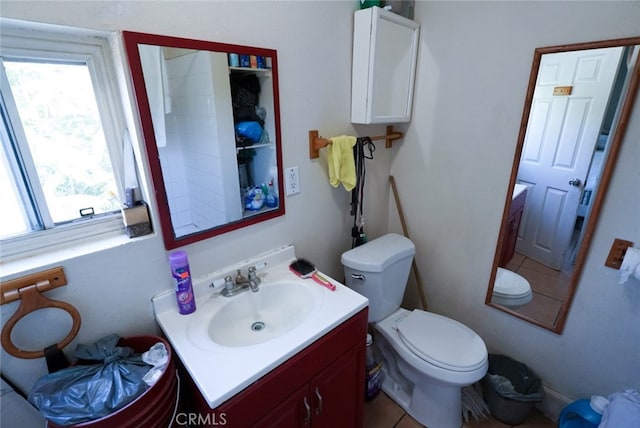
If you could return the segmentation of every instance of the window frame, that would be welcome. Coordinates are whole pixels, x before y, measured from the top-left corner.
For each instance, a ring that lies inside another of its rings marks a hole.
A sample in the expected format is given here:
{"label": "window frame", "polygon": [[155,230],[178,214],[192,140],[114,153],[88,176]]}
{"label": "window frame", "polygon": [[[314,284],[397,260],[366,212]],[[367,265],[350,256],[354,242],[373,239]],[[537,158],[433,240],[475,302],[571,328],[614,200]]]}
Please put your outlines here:
{"label": "window frame", "polygon": [[[0,17],[0,54],[3,58],[53,61],[66,60],[86,63],[91,75],[108,151],[116,183],[119,201],[123,201],[125,181],[130,185],[133,176],[137,187],[138,180],[135,164],[125,166],[125,151],[130,151],[128,133],[125,117],[125,108],[118,79],[114,48],[117,36],[115,32],[99,31],[12,20]],[[55,248],[66,247],[121,235],[126,236],[121,211],[55,225],[48,229],[34,231],[0,240],[0,261],[4,262],[13,259],[25,257],[53,250]]]}

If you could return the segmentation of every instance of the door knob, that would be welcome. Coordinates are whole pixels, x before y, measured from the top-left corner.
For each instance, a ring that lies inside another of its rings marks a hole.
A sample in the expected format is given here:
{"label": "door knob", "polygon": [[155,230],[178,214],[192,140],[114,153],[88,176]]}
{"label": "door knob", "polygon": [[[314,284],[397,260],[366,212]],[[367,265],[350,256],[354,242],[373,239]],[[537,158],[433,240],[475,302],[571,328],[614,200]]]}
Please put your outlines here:
{"label": "door knob", "polygon": [[581,180],[577,178],[573,179],[568,182],[570,186],[579,187],[581,183]]}

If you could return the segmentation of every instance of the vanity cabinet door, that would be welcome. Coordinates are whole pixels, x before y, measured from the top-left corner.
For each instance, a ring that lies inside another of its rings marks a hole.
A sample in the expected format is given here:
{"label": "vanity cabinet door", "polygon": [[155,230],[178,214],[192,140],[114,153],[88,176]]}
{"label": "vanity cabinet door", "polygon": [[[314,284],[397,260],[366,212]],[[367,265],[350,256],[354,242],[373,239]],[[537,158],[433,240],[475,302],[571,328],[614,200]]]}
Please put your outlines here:
{"label": "vanity cabinet door", "polygon": [[363,414],[365,382],[364,376],[365,370],[364,364],[365,360],[364,348],[357,347],[345,354],[329,367],[319,374],[310,384],[309,394],[313,404],[313,428],[322,427],[330,428],[343,426],[348,427],[361,427],[363,423]]}
{"label": "vanity cabinet door", "polygon": [[356,347],[341,356],[333,363],[314,377],[311,381],[277,406],[253,426],[259,428],[286,428],[309,427],[317,428],[324,427],[329,428],[342,427],[361,427],[363,423],[364,387],[364,347]]}
{"label": "vanity cabinet door", "polygon": [[516,247],[518,235],[523,214],[526,195],[526,190],[515,199],[512,202],[508,218],[505,225],[506,231],[502,254],[499,265],[501,267],[506,267],[514,255]]}
{"label": "vanity cabinet door", "polygon": [[287,399],[258,421],[254,426],[256,428],[274,428],[272,427],[286,428],[307,427],[311,426],[311,407],[308,396],[308,384],[294,393]]}

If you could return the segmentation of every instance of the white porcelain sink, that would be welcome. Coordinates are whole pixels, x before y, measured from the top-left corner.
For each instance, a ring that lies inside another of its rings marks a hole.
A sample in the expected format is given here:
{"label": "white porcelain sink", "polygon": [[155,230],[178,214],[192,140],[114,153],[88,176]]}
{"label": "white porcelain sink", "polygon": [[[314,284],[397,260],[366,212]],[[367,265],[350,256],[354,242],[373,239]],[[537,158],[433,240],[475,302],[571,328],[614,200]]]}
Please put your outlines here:
{"label": "white porcelain sink", "polygon": [[[288,264],[296,258],[294,247],[287,245],[216,271],[194,281],[194,292],[197,311],[188,315],[179,314],[174,290],[169,288],[151,299],[156,320],[210,407],[215,408],[305,348],[366,307],[368,303],[366,298],[336,281],[331,280],[337,289],[333,292],[310,279],[300,279],[288,270]],[[257,292],[247,291],[232,297],[222,296],[219,289],[213,289],[209,286],[228,275],[235,275],[237,269],[247,272],[248,266],[267,265],[257,273],[261,283]]]}
{"label": "white porcelain sink", "polygon": [[209,324],[208,335],[216,343],[223,346],[238,347],[259,344],[280,336],[288,332],[297,326],[310,315],[315,305],[313,293],[298,284],[291,282],[264,282],[258,292],[247,291],[235,297],[220,297],[222,301]]}
{"label": "white porcelain sink", "polygon": [[246,291],[232,297],[226,297],[217,292],[212,294],[208,299],[196,300],[197,309],[188,320],[185,333],[192,345],[207,351],[218,352],[238,352],[243,348],[262,344],[266,345],[313,320],[324,304],[326,296],[321,286],[310,280],[302,280],[293,275],[287,268],[260,272],[261,282],[258,292]]}

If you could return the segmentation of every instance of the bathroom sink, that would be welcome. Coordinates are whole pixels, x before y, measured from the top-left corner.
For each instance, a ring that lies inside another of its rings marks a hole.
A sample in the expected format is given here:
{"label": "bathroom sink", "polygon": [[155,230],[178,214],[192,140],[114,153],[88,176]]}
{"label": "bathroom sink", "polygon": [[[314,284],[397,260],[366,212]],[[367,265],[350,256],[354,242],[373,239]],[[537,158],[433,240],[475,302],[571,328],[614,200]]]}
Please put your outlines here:
{"label": "bathroom sink", "polygon": [[197,309],[188,322],[186,333],[189,341],[195,346],[207,351],[227,352],[250,346],[268,343],[295,329],[317,313],[323,304],[325,297],[320,287],[311,281],[299,281],[288,271],[289,277],[269,272],[263,276],[258,292],[246,291],[232,297],[226,297],[216,292],[208,299],[198,304]]}
{"label": "bathroom sink", "polygon": [[217,311],[209,323],[208,332],[209,337],[219,345],[233,347],[253,345],[265,342],[286,333],[297,326],[311,314],[314,306],[314,294],[298,284],[287,282],[278,283],[268,283],[261,286],[258,292],[245,292],[240,295],[230,298],[220,297],[226,300]]}
{"label": "bathroom sink", "polygon": [[[209,406],[214,408],[244,389],[331,331],[343,322],[367,307],[367,299],[336,281],[331,281],[337,287],[334,292],[310,279],[302,279],[293,274],[287,266],[296,258],[294,246],[287,245],[223,268],[192,281],[196,300],[196,312],[182,316],[177,309],[175,290],[169,289],[155,296],[152,300],[155,318]],[[221,294],[225,276],[234,275],[239,268],[245,274],[250,266],[265,266],[256,272],[261,281],[258,292],[245,291],[230,298]]]}

